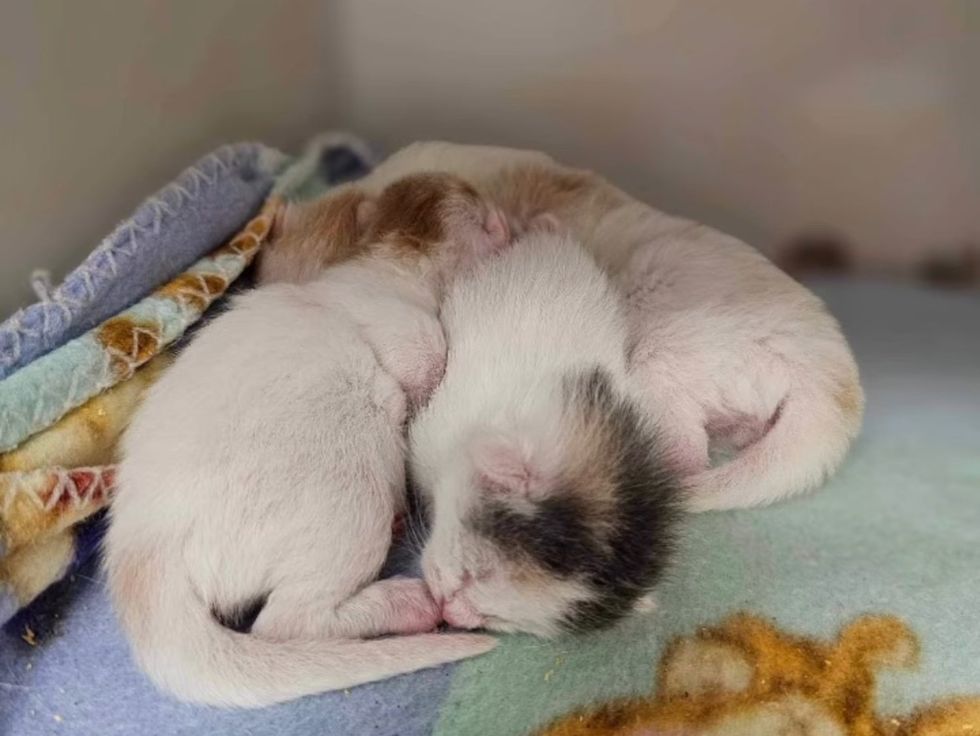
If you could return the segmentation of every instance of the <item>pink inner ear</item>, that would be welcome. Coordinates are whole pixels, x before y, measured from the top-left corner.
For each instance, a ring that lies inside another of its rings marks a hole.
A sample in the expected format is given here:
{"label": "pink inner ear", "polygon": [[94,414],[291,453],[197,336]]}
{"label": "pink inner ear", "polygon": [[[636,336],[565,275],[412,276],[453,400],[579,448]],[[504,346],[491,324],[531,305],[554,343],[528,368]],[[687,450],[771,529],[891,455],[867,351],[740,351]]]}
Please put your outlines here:
{"label": "pink inner ear", "polygon": [[516,494],[525,496],[539,494],[544,488],[544,478],[519,446],[503,438],[496,437],[479,440],[472,446],[472,455],[480,487],[488,491],[499,493]]}
{"label": "pink inner ear", "polygon": [[505,246],[510,242],[511,238],[510,229],[506,218],[500,210],[495,207],[491,207],[488,212],[483,225],[484,229],[489,236],[492,247],[496,250]]}

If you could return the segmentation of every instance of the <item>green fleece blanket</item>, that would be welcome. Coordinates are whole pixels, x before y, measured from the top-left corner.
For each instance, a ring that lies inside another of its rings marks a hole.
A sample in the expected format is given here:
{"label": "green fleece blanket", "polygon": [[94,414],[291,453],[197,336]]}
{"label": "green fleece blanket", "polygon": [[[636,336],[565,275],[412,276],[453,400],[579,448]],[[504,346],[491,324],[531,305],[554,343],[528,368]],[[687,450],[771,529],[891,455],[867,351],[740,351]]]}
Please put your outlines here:
{"label": "green fleece blanket", "polygon": [[537,729],[549,736],[695,734],[768,736],[778,734],[980,734],[980,379],[980,303],[975,295],[958,295],[893,285],[828,283],[817,289],[841,318],[856,350],[870,399],[864,434],[842,472],[818,494],[766,509],[696,517],[690,525],[680,566],[659,593],[660,610],[606,633],[549,643],[522,637],[507,638],[496,652],[458,668],[435,731],[442,736],[509,736]]}

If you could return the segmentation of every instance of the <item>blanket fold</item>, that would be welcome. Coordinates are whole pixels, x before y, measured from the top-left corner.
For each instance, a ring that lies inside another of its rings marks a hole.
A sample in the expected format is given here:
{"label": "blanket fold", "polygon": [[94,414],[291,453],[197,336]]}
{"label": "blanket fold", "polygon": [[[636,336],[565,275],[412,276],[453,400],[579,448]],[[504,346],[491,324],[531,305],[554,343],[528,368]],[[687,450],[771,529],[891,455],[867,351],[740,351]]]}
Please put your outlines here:
{"label": "blanket fold", "polygon": [[18,311],[0,325],[0,380],[40,356],[91,329],[132,304],[182,270],[235,231],[258,208],[289,159],[284,154],[258,143],[242,143],[223,147],[196,162],[171,183],[144,201],[129,219],[122,223],[44,300]]}

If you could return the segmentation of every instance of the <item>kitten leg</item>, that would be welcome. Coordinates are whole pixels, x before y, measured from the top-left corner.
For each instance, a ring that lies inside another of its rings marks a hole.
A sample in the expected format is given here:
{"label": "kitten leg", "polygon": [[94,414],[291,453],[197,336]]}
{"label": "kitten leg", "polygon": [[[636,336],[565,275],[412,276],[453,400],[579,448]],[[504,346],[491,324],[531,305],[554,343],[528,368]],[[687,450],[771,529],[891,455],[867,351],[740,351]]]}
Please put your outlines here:
{"label": "kitten leg", "polygon": [[294,589],[293,595],[285,594],[282,590],[274,591],[252,628],[252,633],[269,639],[280,640],[311,638],[369,638],[389,634],[407,634],[420,633],[434,630],[442,620],[441,609],[432,597],[423,580],[411,578],[390,578],[369,584],[354,595],[338,603],[332,594],[318,595],[319,591],[304,587]]}
{"label": "kitten leg", "polygon": [[709,436],[705,426],[704,411],[700,405],[683,397],[674,396],[664,401],[664,396],[648,389],[645,385],[634,393],[656,431],[666,463],[683,478],[704,471],[710,466],[709,445]]}
{"label": "kitten leg", "polygon": [[710,466],[709,445],[709,437],[703,426],[696,423],[686,422],[684,418],[670,413],[662,414],[656,425],[659,436],[663,442],[665,461],[683,478],[703,471]]}
{"label": "kitten leg", "polygon": [[378,581],[368,586],[338,606],[336,613],[338,624],[345,636],[363,638],[388,634],[411,634],[432,631],[442,622],[441,607],[436,603],[423,579],[397,577]]}
{"label": "kitten leg", "polygon": [[417,408],[425,403],[441,381],[446,361],[446,342],[440,323],[434,316],[418,309],[407,309],[381,324],[364,326],[361,332],[373,349],[381,365],[399,384],[405,392],[412,407]]}

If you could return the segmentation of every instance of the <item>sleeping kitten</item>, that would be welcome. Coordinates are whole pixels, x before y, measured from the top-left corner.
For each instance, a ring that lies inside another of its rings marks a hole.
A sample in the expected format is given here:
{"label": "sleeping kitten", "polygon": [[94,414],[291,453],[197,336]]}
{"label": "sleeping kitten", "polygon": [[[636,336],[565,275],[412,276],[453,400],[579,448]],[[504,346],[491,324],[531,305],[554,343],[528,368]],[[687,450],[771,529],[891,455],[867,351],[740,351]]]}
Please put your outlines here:
{"label": "sleeping kitten", "polygon": [[518,222],[550,217],[580,236],[610,273],[626,298],[630,337],[629,370],[632,389],[669,447],[674,469],[681,474],[688,492],[687,510],[705,511],[762,505],[818,487],[841,463],[862,422],[864,400],[857,365],[838,324],[815,295],[781,271],[756,250],[734,238],[707,227],[661,213],[628,197],[594,174],[558,167],[520,164],[502,171],[483,187]]}
{"label": "sleeping kitten", "polygon": [[[307,202],[290,205],[295,224],[284,237],[277,238],[259,254],[257,280],[259,284],[278,282],[302,283],[315,278],[328,266],[354,254],[363,244],[358,238],[357,209],[351,205],[370,197],[376,197],[390,184],[418,172],[443,170],[465,180],[481,181],[486,171],[497,171],[505,164],[549,166],[553,161],[543,153],[485,146],[450,146],[446,150],[439,144],[414,144],[395,154],[366,176],[352,183],[335,188],[320,198]],[[531,225],[530,218],[521,220],[515,207],[509,214],[509,225],[514,234],[524,233]],[[506,190],[509,203],[514,201]]]}
{"label": "sleeping kitten", "polygon": [[[119,483],[105,546],[110,594],[140,665],[158,685],[187,701],[246,707],[261,706],[326,690],[343,688],[486,652],[495,644],[490,637],[461,634],[428,634],[441,620],[441,611],[421,579],[376,580],[389,548],[393,519],[405,507],[403,425],[408,411],[421,404],[439,381],[445,361],[445,341],[436,316],[440,295],[455,276],[509,242],[503,218],[458,179],[435,174],[411,176],[384,189],[375,206],[360,199],[348,201],[348,222],[371,222],[362,255],[305,285],[272,284],[238,298],[230,311],[209,323],[150,392],[125,436]],[[295,215],[287,213],[282,223],[286,235]],[[374,639],[385,634],[415,635]]]}
{"label": "sleeping kitten", "polygon": [[423,572],[449,623],[459,627],[525,631],[544,636],[606,626],[639,605],[658,580],[671,552],[679,498],[677,479],[668,472],[657,437],[627,394],[626,327],[617,293],[597,265],[574,241],[555,233],[537,233],[518,241],[511,249],[455,283],[443,304],[442,319],[450,350],[444,380],[409,430],[411,476],[432,513],[432,531],[423,553]]}
{"label": "sleeping kitten", "polygon": [[815,488],[837,469],[861,426],[864,402],[857,366],[838,324],[817,297],[743,242],[700,224],[667,215],[635,200],[593,173],[562,167],[540,152],[433,142],[413,144],[391,156],[362,183],[369,192],[419,166],[458,173],[503,208],[516,234],[544,218],[560,221],[595,257],[627,295],[630,336],[630,379],[649,416],[655,420],[689,492],[688,509],[702,511],[761,505]]}

